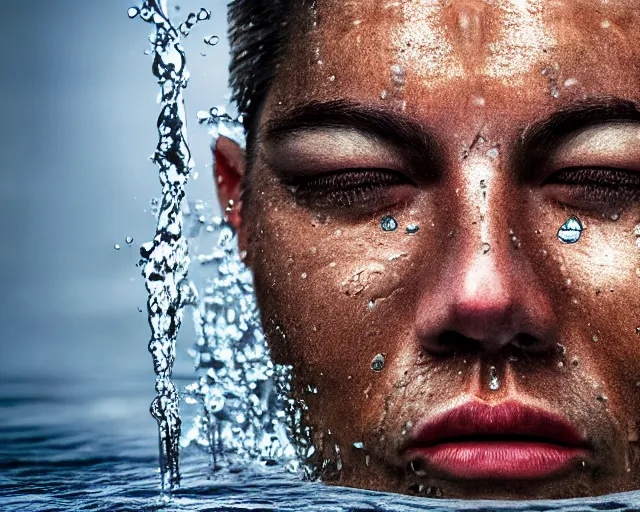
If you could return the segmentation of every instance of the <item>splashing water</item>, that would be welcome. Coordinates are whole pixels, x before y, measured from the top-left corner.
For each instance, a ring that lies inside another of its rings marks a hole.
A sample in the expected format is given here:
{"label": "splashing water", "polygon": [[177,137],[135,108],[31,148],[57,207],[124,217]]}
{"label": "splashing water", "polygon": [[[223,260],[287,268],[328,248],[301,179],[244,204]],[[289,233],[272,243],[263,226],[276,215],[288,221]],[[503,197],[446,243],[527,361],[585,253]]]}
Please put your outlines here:
{"label": "splashing water", "polygon": [[[189,173],[193,165],[186,135],[186,122],[182,90],[187,86],[189,76],[185,66],[186,58],[180,43],[180,33],[168,20],[166,1],[146,0],[138,13],[144,21],[155,24],[153,72],[161,88],[161,111],[157,121],[159,140],[152,160],[158,165],[162,192],[162,198],[158,214],[155,238],[141,247],[141,266],[148,294],[147,306],[151,331],[149,350],[153,357],[154,370],[156,374],[156,396],[151,405],[151,414],[158,421],[159,433],[161,482],[163,491],[171,491],[179,485],[180,477],[178,464],[181,427],[178,392],[171,378],[176,354],[176,338],[182,320],[183,288],[186,281],[189,262],[186,239],[182,235],[182,217],[181,206]],[[130,9],[129,16],[135,13]]]}
{"label": "splashing water", "polygon": [[[233,228],[221,217],[206,214],[204,204],[200,202],[186,212],[185,220],[189,225],[189,236],[195,238],[203,231],[218,236],[212,251],[198,255],[196,260],[206,272],[199,298],[194,301],[195,308],[193,316],[197,338],[194,347],[189,351],[195,362],[198,379],[185,388],[186,403],[198,407],[191,427],[181,442],[182,447],[195,446],[209,453],[211,469],[237,471],[250,467],[254,463],[270,465],[281,464],[295,473],[299,470],[298,456],[288,436],[294,431],[295,401],[285,397],[289,390],[289,368],[272,364],[268,347],[263,333],[250,270],[242,262]],[[198,111],[199,124],[206,125],[214,147],[219,136],[224,135],[244,149],[245,139],[241,115],[236,120],[226,113],[224,107],[214,107],[208,111]]]}

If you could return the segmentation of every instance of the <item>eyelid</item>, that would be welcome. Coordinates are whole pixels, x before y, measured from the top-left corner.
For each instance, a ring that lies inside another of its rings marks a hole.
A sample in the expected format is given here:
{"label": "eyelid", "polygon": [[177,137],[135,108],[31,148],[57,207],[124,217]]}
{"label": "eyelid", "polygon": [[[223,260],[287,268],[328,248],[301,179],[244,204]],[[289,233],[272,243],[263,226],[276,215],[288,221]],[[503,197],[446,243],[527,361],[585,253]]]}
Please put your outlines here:
{"label": "eyelid", "polygon": [[580,167],[595,167],[640,170],[640,123],[619,122],[596,125],[567,136],[556,145],[547,163],[547,169],[556,169]]}
{"label": "eyelid", "polygon": [[312,131],[288,138],[280,142],[264,144],[261,155],[269,167],[284,175],[307,176],[347,169],[368,168],[382,168],[400,171],[406,167],[406,163],[399,150],[389,144],[355,130],[338,129]]}

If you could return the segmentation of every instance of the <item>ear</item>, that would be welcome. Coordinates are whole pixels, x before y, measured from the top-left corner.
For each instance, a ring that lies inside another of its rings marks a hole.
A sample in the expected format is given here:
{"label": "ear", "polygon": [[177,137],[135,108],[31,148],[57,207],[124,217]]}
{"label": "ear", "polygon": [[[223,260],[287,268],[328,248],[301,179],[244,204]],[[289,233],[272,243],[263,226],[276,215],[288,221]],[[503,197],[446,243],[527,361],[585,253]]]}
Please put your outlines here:
{"label": "ear", "polygon": [[224,136],[219,136],[215,143],[213,151],[214,161],[214,176],[219,201],[224,214],[238,235],[240,250],[244,251],[246,247],[245,238],[241,228],[242,222],[241,212],[242,208],[241,202],[243,182],[245,175],[246,167],[245,152],[237,143]]}

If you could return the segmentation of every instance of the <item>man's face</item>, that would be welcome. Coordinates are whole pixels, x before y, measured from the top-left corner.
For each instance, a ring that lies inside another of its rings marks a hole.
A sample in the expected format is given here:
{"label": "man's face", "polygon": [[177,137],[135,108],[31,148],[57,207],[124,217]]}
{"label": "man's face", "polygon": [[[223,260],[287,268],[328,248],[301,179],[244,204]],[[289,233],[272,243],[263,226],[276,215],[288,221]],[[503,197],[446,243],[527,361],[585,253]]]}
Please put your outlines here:
{"label": "man's face", "polygon": [[[318,0],[316,7],[305,9],[293,23],[293,36],[261,114],[242,227],[267,336],[277,362],[293,364],[296,394],[305,401],[319,459],[329,459],[341,485],[456,498],[555,498],[640,489],[639,427],[640,411],[640,274],[636,226],[640,221],[640,117],[633,103],[640,100],[640,16],[634,1],[465,0]],[[576,243],[563,243],[557,232],[573,215],[584,230]]]}

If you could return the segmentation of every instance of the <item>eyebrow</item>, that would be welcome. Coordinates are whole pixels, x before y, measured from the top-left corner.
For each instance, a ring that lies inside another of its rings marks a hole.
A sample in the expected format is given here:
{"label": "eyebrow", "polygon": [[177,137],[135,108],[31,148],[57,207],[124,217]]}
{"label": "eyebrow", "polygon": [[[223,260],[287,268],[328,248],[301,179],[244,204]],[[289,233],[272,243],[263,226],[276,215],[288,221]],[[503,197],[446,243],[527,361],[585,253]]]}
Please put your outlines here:
{"label": "eyebrow", "polygon": [[532,150],[547,150],[558,144],[563,137],[582,129],[601,124],[621,122],[640,122],[640,105],[634,101],[617,97],[591,97],[571,103],[554,112],[547,118],[533,123],[522,130],[519,143],[521,153],[526,153]]}
{"label": "eyebrow", "polygon": [[278,142],[290,136],[324,130],[348,129],[388,142],[397,147],[405,148],[414,152],[424,152],[434,148],[435,138],[424,125],[409,117],[385,108],[344,100],[333,100],[331,101],[312,101],[295,106],[280,116],[270,120],[266,124],[261,135],[262,142]]}
{"label": "eyebrow", "polygon": [[[297,105],[267,122],[260,137],[263,142],[278,142],[295,135],[324,130],[350,129],[392,144],[396,147],[410,151],[411,155],[423,156],[436,153],[437,137],[426,125],[409,116],[381,107],[346,100],[314,101]],[[515,152],[517,163],[524,164],[552,150],[566,136],[581,129],[600,124],[620,122],[640,122],[640,104],[632,100],[611,96],[584,98],[564,106],[543,119],[535,121],[521,129]]]}

